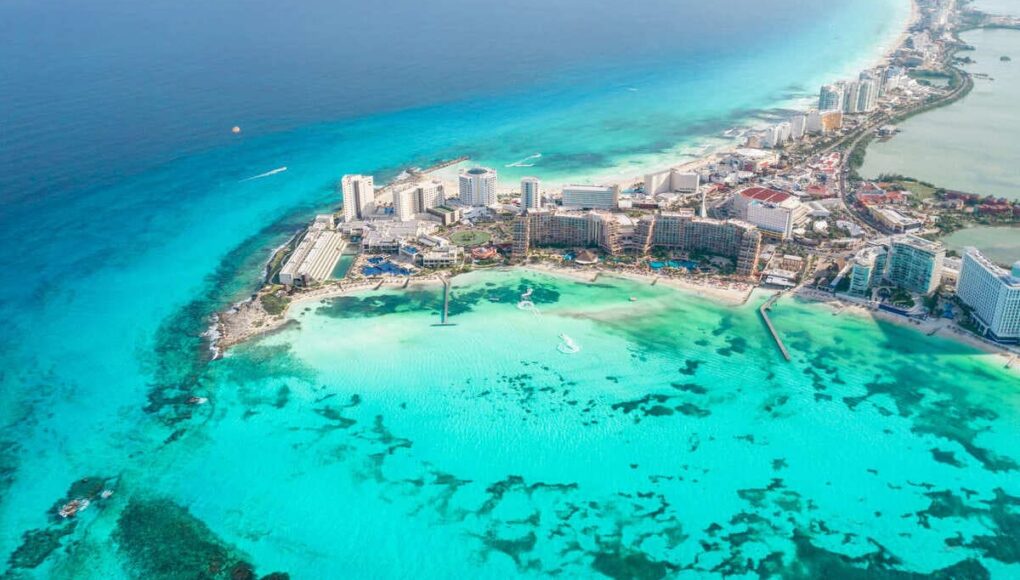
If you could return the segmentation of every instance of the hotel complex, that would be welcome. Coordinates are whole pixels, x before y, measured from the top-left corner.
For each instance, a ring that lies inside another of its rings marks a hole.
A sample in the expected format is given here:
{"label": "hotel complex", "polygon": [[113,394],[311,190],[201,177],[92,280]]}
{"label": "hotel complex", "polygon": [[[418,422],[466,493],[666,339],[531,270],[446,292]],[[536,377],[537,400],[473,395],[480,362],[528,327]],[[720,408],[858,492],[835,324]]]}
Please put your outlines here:
{"label": "hotel complex", "polygon": [[940,284],[942,267],[945,256],[945,249],[942,243],[931,241],[912,235],[893,237],[886,266],[886,279],[903,289],[927,295],[935,291]]}
{"label": "hotel complex", "polygon": [[957,291],[957,295],[962,302],[972,309],[972,317],[983,333],[997,340],[1012,342],[1020,340],[1020,261],[1013,264],[1012,269],[1008,271],[994,264],[973,248],[967,248],[964,253]]}
{"label": "hotel complex", "polygon": [[684,252],[700,252],[734,259],[736,275],[745,277],[753,275],[757,269],[761,246],[761,234],[754,225],[736,220],[719,220],[697,217],[692,210],[644,215],[635,221],[625,215],[599,211],[584,212],[539,210],[526,212],[515,219],[513,226],[513,257],[520,260],[535,246],[596,247],[613,256],[628,254],[644,256],[656,248]]}
{"label": "hotel complex", "polygon": [[761,187],[750,187],[739,192],[733,197],[732,206],[735,216],[740,219],[751,223],[759,227],[765,235],[785,240],[790,238],[793,234],[794,226],[807,216],[808,210],[797,198],[787,193]]}
{"label": "hotel complex", "polygon": [[850,283],[848,293],[859,296],[866,296],[871,288],[885,282],[911,292],[928,295],[935,291],[941,282],[945,249],[943,244],[912,235],[900,235],[868,247],[858,253],[851,265],[849,273]]}
{"label": "hotel complex", "polygon": [[278,276],[280,283],[289,286],[308,286],[323,281],[331,275],[346,245],[341,233],[333,228],[333,216],[328,214],[318,216],[282,268]]}
{"label": "hotel complex", "polygon": [[562,206],[577,209],[617,209],[619,201],[620,187],[616,185],[610,186],[584,185],[567,185],[562,190]]}

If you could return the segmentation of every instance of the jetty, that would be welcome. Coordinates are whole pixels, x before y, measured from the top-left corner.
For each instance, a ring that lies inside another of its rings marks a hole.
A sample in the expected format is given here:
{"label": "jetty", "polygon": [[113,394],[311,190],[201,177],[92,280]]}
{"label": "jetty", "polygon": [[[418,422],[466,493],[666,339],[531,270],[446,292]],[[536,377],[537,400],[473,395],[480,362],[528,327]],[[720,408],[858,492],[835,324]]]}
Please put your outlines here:
{"label": "jetty", "polygon": [[441,161],[435,164],[423,169],[412,168],[405,170],[403,177],[399,177],[388,183],[376,191],[376,197],[387,193],[391,193],[405,186],[408,186],[416,183],[423,178],[432,173],[457,164],[469,160],[470,156],[461,156],[456,158]]}
{"label": "jetty", "polygon": [[783,356],[789,363],[792,359],[782,340],[769,317],[767,312],[784,293],[778,292],[768,299],[759,309],[759,313],[762,319],[769,331]]}
{"label": "jetty", "polygon": [[452,326],[452,324],[448,323],[450,295],[451,291],[451,282],[446,276],[440,276],[439,278],[443,285],[444,289],[443,302],[443,306],[440,323],[432,325],[435,326]]}

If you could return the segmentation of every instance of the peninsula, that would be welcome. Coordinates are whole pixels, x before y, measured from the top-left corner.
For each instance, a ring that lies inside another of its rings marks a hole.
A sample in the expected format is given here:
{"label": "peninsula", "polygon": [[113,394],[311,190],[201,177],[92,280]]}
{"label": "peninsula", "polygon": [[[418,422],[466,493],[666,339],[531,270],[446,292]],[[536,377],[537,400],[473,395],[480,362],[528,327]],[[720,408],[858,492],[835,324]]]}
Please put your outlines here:
{"label": "peninsula", "polygon": [[832,303],[841,311],[862,312],[947,335],[1013,358],[1020,328],[1020,264],[995,264],[971,248],[961,256],[947,251],[938,238],[979,218],[1005,224],[1020,223],[1020,203],[974,194],[945,190],[897,176],[872,183],[856,174],[869,143],[894,137],[897,122],[963,98],[973,87],[973,80],[964,68],[966,47],[958,33],[976,27],[1017,27],[1020,19],[983,14],[949,0],[918,0],[908,29],[883,61],[856,77],[821,86],[816,106],[769,125],[740,131],[740,145],[711,152],[703,157],[623,182],[545,187],[538,177],[527,177],[512,186],[500,185],[496,169],[470,166],[464,157],[409,171],[379,189],[370,175],[345,175],[340,182],[341,208],[321,216],[275,253],[267,266],[264,286],[249,299],[218,315],[210,334],[215,352],[284,325],[291,304],[387,287],[442,283],[449,292],[448,279],[472,269],[524,266],[595,280],[601,275],[625,276],[687,289],[731,303],[744,303],[756,287]]}

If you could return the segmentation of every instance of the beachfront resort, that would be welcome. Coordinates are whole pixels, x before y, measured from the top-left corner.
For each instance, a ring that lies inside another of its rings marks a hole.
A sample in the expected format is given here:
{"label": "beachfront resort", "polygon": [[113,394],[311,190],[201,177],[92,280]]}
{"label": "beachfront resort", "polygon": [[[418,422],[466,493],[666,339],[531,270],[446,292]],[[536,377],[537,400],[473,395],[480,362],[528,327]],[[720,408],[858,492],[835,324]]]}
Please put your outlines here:
{"label": "beachfront resort", "polygon": [[[982,18],[946,0],[920,1],[913,25],[883,65],[861,71],[856,78],[822,85],[815,107],[742,132],[737,145],[630,180],[612,183],[547,185],[535,175],[505,185],[494,168],[474,166],[465,157],[409,172],[380,188],[370,175],[344,175],[339,182],[339,210],[317,216],[311,226],[278,251],[269,265],[265,289],[277,316],[290,298],[301,295],[320,297],[366,288],[448,278],[472,269],[520,265],[557,270],[644,276],[653,284],[663,279],[695,287],[737,290],[746,298],[756,286],[838,301],[918,322],[940,320],[1000,348],[1020,341],[1020,263],[995,264],[972,247],[961,254],[946,250],[939,237],[973,220],[1009,224],[1020,222],[1020,204],[986,195],[941,189],[900,176],[870,181],[855,173],[868,142],[892,138],[897,132],[896,121],[958,99],[973,86],[957,54],[965,48],[955,30]],[[246,323],[244,337],[257,332]],[[253,308],[235,308],[229,317]]]}

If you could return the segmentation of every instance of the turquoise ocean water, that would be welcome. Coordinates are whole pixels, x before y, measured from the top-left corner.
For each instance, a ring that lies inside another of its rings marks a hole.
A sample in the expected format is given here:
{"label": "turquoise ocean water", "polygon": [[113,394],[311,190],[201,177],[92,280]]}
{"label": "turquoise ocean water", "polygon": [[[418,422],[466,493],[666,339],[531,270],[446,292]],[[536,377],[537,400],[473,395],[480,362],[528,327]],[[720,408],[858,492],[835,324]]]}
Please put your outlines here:
{"label": "turquoise ocean water", "polygon": [[[732,310],[669,291],[616,282],[588,286],[512,272],[459,278],[454,328],[435,329],[435,291],[347,298],[297,311],[290,327],[211,362],[200,338],[211,313],[252,291],[267,254],[318,210],[337,205],[336,178],[354,170],[393,175],[400,167],[464,153],[499,167],[541,151],[541,164],[527,170],[555,180],[648,165],[678,144],[695,144],[852,70],[900,26],[906,6],[877,0],[835,4],[798,26],[752,29],[729,51],[589,64],[518,90],[336,120],[326,114],[277,132],[247,131],[234,141],[189,142],[186,155],[153,163],[111,146],[86,154],[116,169],[89,169],[34,154],[30,168],[13,156],[42,146],[29,135],[52,135],[53,127],[5,133],[0,312],[6,321],[0,349],[0,549],[12,574],[33,577],[161,577],[169,568],[224,577],[248,561],[261,575],[280,570],[298,577],[462,576],[499,577],[514,573],[629,576],[781,573],[810,576],[869,566],[876,570],[1016,573],[1015,380],[972,351],[949,342],[791,302],[775,315],[798,355],[789,366],[772,350],[750,306]],[[72,495],[93,495],[100,486],[115,491],[66,523],[52,509]],[[536,287],[540,316],[512,306],[524,286]],[[572,357],[555,350],[560,332],[572,336],[583,348]],[[254,181],[244,179],[284,165],[288,171]],[[187,404],[193,394],[210,398],[205,406]],[[94,173],[100,185],[70,181]],[[3,89],[29,87],[6,76]]]}

